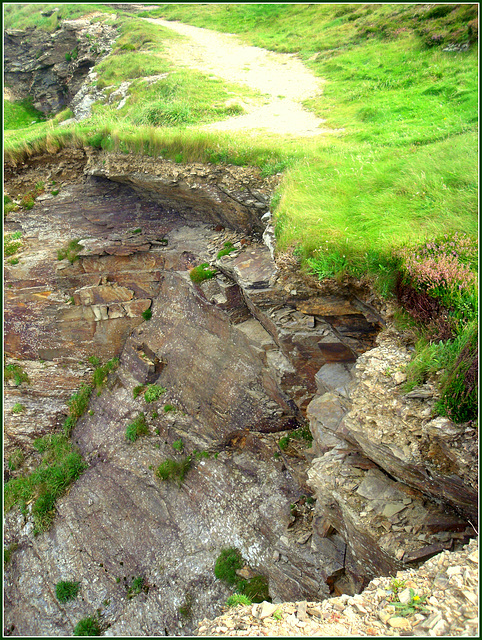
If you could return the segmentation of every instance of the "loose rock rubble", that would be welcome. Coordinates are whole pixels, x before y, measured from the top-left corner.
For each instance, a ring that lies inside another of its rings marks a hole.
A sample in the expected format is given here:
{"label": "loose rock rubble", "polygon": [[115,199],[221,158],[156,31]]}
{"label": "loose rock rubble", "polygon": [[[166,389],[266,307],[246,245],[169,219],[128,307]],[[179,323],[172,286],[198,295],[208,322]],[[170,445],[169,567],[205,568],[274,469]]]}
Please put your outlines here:
{"label": "loose rock rubble", "polygon": [[320,602],[267,603],[231,608],[213,621],[202,620],[199,625],[197,636],[263,636],[286,637],[299,636],[325,637],[348,636],[478,636],[479,631],[478,608],[478,539],[473,539],[467,546],[456,552],[445,551],[429,560],[417,569],[400,571],[393,577],[380,577],[372,580],[363,592],[354,596],[343,595]]}

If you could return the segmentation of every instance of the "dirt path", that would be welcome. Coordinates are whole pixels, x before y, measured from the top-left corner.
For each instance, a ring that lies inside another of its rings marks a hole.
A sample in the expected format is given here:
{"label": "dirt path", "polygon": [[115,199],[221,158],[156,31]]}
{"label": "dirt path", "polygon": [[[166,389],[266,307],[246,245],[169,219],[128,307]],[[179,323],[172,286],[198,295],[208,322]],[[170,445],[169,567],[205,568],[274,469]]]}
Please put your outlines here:
{"label": "dirt path", "polygon": [[161,19],[145,18],[146,21],[164,26],[190,39],[168,43],[167,53],[176,65],[185,66],[215,75],[227,81],[246,85],[267,95],[270,102],[260,107],[247,104],[242,105],[248,113],[205,126],[204,129],[229,130],[253,130],[260,129],[280,134],[289,134],[297,136],[312,136],[334,131],[323,127],[324,121],[305,109],[301,106],[302,101],[320,94],[322,81],[306,68],[295,54],[283,54],[271,52],[261,48],[242,44],[236,36]]}

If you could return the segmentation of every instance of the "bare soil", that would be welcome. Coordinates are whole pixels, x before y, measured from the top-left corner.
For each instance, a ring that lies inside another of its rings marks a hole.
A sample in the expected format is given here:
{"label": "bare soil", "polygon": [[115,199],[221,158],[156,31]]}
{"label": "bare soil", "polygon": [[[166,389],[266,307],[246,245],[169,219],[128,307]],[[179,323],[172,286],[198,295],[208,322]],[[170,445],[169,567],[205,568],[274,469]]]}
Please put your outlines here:
{"label": "bare soil", "polygon": [[247,101],[241,105],[247,113],[208,125],[202,128],[221,130],[258,130],[285,135],[290,134],[294,136],[312,136],[336,132],[323,126],[325,122],[303,107],[302,102],[321,94],[323,81],[306,68],[296,54],[284,54],[271,52],[261,48],[242,44],[237,36],[213,31],[162,19],[144,18],[149,22],[168,28],[187,38],[170,42],[166,47],[166,52],[175,64],[217,76],[227,81],[246,85],[266,95],[267,103],[261,106],[251,104]]}

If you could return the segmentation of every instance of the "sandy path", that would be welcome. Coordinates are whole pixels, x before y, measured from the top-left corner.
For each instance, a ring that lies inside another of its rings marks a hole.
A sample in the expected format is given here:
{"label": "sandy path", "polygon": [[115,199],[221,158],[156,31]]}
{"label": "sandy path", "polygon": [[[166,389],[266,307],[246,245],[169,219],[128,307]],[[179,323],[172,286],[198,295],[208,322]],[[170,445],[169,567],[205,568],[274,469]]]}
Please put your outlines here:
{"label": "sandy path", "polygon": [[190,39],[171,42],[167,45],[167,53],[175,64],[200,70],[205,73],[210,73],[230,82],[246,85],[269,96],[269,103],[260,107],[244,104],[247,114],[204,126],[205,129],[228,130],[253,130],[260,129],[280,134],[289,134],[297,136],[312,136],[333,131],[322,127],[324,121],[302,107],[301,101],[320,94],[322,81],[306,68],[295,54],[283,54],[271,52],[261,48],[242,44],[236,36],[161,19],[145,18],[146,21],[164,26]]}

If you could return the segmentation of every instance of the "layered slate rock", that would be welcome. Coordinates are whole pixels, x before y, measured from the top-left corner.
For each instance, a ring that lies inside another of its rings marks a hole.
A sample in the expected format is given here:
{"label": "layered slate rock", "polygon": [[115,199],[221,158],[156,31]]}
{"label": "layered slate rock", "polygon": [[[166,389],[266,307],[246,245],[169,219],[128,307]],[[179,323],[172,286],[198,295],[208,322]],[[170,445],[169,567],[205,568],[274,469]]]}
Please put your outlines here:
{"label": "layered slate rock", "polygon": [[318,497],[312,533],[323,539],[340,534],[346,546],[344,565],[333,585],[338,591],[350,587],[355,592],[364,587],[367,580],[377,575],[392,575],[405,566],[422,561],[441,551],[467,541],[475,532],[472,524],[477,517],[476,432],[470,425],[456,425],[446,418],[431,418],[436,396],[434,388],[429,386],[406,394],[402,394],[400,386],[406,377],[401,370],[410,358],[407,349],[397,342],[395,335],[388,332],[379,335],[380,344],[359,358],[351,374],[351,382],[346,381],[346,372],[336,371],[330,391],[321,390],[308,406],[307,413],[314,438],[314,451],[317,456],[308,472],[309,482]]}
{"label": "layered slate rock", "polygon": [[54,114],[67,107],[80,88],[90,70],[96,62],[110,52],[111,46],[118,34],[115,28],[100,21],[91,23],[89,19],[63,20],[59,29],[52,33],[33,28],[22,30],[4,30],[4,65],[5,81],[20,98],[33,98],[33,103],[36,108],[46,114]]}

